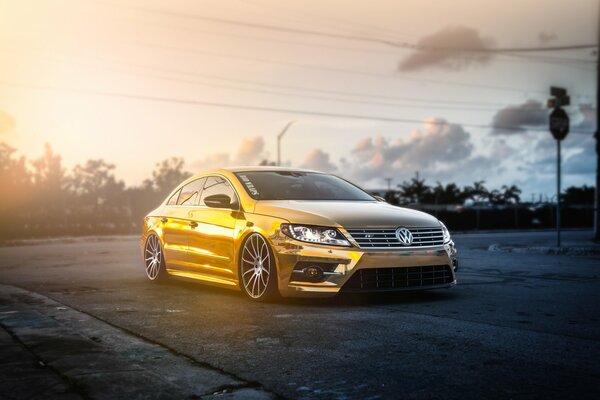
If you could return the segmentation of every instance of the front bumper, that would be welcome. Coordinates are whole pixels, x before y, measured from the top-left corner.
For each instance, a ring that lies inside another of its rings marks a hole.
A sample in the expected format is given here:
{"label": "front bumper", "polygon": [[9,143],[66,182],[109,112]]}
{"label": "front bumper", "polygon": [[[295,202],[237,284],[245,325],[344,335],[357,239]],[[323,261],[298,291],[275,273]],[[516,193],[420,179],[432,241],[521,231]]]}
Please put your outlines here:
{"label": "front bumper", "polygon": [[[419,290],[448,287],[456,284],[457,253],[453,242],[435,247],[411,248],[388,250],[366,250],[356,247],[342,247],[317,245],[301,242],[283,237],[274,241],[274,248],[278,266],[279,290],[283,297],[331,297],[342,291],[364,291]],[[371,277],[379,271],[388,278],[395,273],[396,281],[403,272],[405,277],[418,270],[427,274],[433,270],[429,267],[443,268],[448,271],[445,279],[423,280],[423,284],[387,286],[381,288],[375,287],[356,287],[357,276],[350,282],[351,277],[361,270],[371,270],[360,274]],[[310,264],[330,266],[330,271],[325,272],[319,282],[311,282],[301,273],[299,268]],[[348,287],[344,287],[348,282]]]}

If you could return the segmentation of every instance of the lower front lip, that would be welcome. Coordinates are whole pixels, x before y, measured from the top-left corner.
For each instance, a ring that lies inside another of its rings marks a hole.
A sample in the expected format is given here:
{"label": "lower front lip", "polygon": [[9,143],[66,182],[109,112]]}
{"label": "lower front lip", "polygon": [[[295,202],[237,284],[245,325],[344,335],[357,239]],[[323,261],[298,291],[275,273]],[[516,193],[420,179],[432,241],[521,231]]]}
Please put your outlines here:
{"label": "lower front lip", "polygon": [[[338,293],[343,286],[354,273],[360,269],[381,268],[413,267],[443,265],[452,266],[455,252],[452,242],[439,246],[424,248],[402,248],[391,250],[366,250],[355,247],[325,246],[301,242],[291,239],[286,239],[273,242],[278,265],[280,293],[284,296],[294,296],[311,295],[332,296]],[[305,263],[327,264],[335,266],[330,273],[324,274],[322,282],[311,282],[304,280],[302,274],[293,270],[299,262]]]}

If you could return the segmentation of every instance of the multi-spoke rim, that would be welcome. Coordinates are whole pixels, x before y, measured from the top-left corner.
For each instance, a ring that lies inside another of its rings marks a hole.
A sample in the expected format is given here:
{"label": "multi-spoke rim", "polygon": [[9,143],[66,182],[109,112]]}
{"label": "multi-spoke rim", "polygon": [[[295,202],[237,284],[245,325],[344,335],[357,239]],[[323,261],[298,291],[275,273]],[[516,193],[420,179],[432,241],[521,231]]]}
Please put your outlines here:
{"label": "multi-spoke rim", "polygon": [[162,259],[162,252],[160,243],[158,237],[155,235],[150,235],[146,242],[144,257],[145,261],[147,275],[150,280],[154,280],[159,276]]}
{"label": "multi-spoke rim", "polygon": [[241,255],[241,280],[245,290],[248,295],[253,298],[259,298],[264,295],[268,286],[271,270],[271,258],[266,240],[260,234],[252,234],[245,242]]}

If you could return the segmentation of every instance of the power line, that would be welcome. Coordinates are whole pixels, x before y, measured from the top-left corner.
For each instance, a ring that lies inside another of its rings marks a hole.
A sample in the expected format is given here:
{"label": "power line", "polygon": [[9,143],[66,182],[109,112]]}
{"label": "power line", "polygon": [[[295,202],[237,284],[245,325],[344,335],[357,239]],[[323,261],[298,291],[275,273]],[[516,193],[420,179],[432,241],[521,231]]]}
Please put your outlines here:
{"label": "power line", "polygon": [[[324,19],[343,23],[347,26],[356,28],[356,26],[371,29],[375,29],[381,31],[385,31],[393,33],[397,35],[407,36],[418,39],[419,36],[386,28],[378,27],[362,23],[353,22],[339,18],[325,17],[315,13],[308,13],[303,9],[300,10],[282,6],[281,3],[265,5],[259,1],[245,0],[239,0],[240,2],[264,8],[266,7],[271,8],[277,8],[287,10],[296,13],[300,12],[313,18],[318,18],[322,20]],[[547,47],[537,47],[535,51],[549,51],[554,49]],[[509,51],[509,49],[491,49],[498,51]],[[523,51],[534,51],[526,48],[522,48]],[[576,60],[579,61],[587,62],[591,60]],[[527,55],[523,54],[522,57],[527,59]],[[580,48],[588,48],[587,44],[582,47]],[[448,48],[444,48],[444,50],[448,50]],[[463,49],[455,49],[459,51]],[[472,51],[480,51],[475,49]],[[290,19],[287,16],[285,18]]]}
{"label": "power line", "polygon": [[228,25],[238,26],[256,29],[298,34],[347,40],[364,41],[395,46],[394,42],[380,39],[363,36],[331,33],[320,31],[315,31],[304,29],[285,27],[279,26],[226,19],[172,11],[136,6],[126,6],[121,4],[107,3],[111,5],[134,10],[182,18],[198,20]]}
{"label": "power line", "polygon": [[507,53],[503,56],[516,57],[523,58],[529,60],[539,60],[544,62],[561,63],[579,63],[593,65],[597,63],[597,60],[593,59],[586,59],[565,57],[547,56],[543,56],[527,54],[513,53]]}
{"label": "power line", "polygon": [[[281,2],[266,5],[259,2],[255,2],[248,0],[239,0],[240,2],[253,7],[253,9],[259,8],[266,9],[268,8],[271,13],[266,15],[276,18],[282,18],[313,27],[323,28],[323,25],[307,24],[306,19],[313,21],[315,18],[326,22],[328,26],[332,26],[341,28],[345,30],[352,29],[356,31],[360,30],[364,31],[365,29],[378,31],[389,38],[390,37],[406,36],[412,38],[419,38],[413,33],[401,32],[397,30],[363,23],[363,22],[350,21],[337,17],[337,18],[325,16],[320,14],[307,12],[306,7],[296,8],[285,7]],[[291,18],[286,10],[292,13],[307,16],[303,19]],[[279,11],[274,14],[272,12],[275,7],[284,12]],[[264,11],[261,15],[265,16]]]}
{"label": "power line", "polygon": [[[338,46],[319,43],[305,42],[269,38],[230,33],[201,30],[186,27],[160,23],[150,23],[163,28],[167,28],[188,31],[188,32],[238,38],[245,40],[250,40],[309,47],[329,49],[341,51],[357,52],[371,54],[392,55],[397,56],[399,52],[390,50],[382,50],[362,48]],[[536,56],[528,54],[510,53],[496,55],[499,56],[509,57],[511,59],[499,59],[495,61],[504,62],[531,62],[552,65],[559,65],[571,68],[575,68],[587,72],[593,71],[591,69],[580,67],[574,64],[579,64],[583,63],[591,65],[596,63],[596,60],[591,60],[568,58],[550,57]]]}
{"label": "power line", "polygon": [[542,52],[597,48],[599,44],[580,44],[540,47],[516,47],[494,48],[464,48],[458,47],[454,48],[431,46],[424,46],[417,44],[405,42],[399,42],[375,37],[347,34],[341,34],[272,25],[220,18],[187,13],[135,6],[125,6],[119,5],[122,7],[157,14],[216,23],[258,29],[331,38],[338,39],[359,41],[377,43],[394,47],[425,51],[456,51],[486,53],[525,52]]}
{"label": "power line", "polygon": [[[163,28],[167,28],[187,31],[189,32],[207,34],[228,37],[233,37],[248,40],[287,44],[298,46],[305,46],[310,47],[331,49],[341,51],[346,51],[359,52],[371,54],[392,55],[398,55],[398,50],[414,51],[410,48],[398,48],[394,51],[390,50],[382,50],[362,48],[348,47],[318,43],[293,41],[289,40],[276,39],[269,37],[263,37],[251,36],[226,32],[220,32],[201,30],[183,26],[152,22],[150,25],[154,25]],[[538,63],[556,65],[565,65],[573,63],[588,63],[592,64],[596,62],[595,60],[551,57],[541,57],[528,54],[515,54],[507,53],[502,55],[513,58],[517,56],[525,61],[529,61]],[[517,62],[513,59],[509,60],[501,59],[502,62]],[[588,69],[579,68],[585,71]],[[572,68],[574,66],[568,65]]]}
{"label": "power line", "polygon": [[[321,20],[332,21],[340,26],[345,26],[344,29],[350,28],[355,29],[367,29],[372,30],[374,29],[381,32],[388,32],[384,35],[391,35],[398,36],[396,35],[406,36],[414,38],[419,37],[412,33],[400,32],[396,30],[353,21],[349,21],[338,17],[329,17],[314,13],[307,12],[306,8],[292,8],[283,6],[281,2],[267,5],[260,2],[248,0],[238,0],[241,2],[255,7],[272,9],[277,8],[281,10],[285,10],[290,11],[296,14],[300,13],[312,19],[316,18]],[[285,15],[284,18],[289,19],[288,15],[280,12],[275,15],[276,18],[280,18],[280,16]],[[301,22],[297,18],[296,21]],[[332,24],[329,21],[328,24]]]}
{"label": "power line", "polygon": [[373,54],[390,55],[398,55],[398,50],[406,50],[404,49],[389,50],[377,49],[372,49],[340,46],[336,45],[329,45],[321,43],[306,42],[280,39],[275,39],[270,37],[252,36],[227,32],[222,32],[210,31],[202,29],[196,29],[183,26],[152,22],[148,24],[166,28],[175,29],[189,32],[214,35],[218,36],[231,37],[247,40],[251,40],[294,45],[329,49],[347,51],[361,52]]}
{"label": "power line", "polygon": [[[397,56],[399,50],[410,50],[412,49],[383,50],[329,45],[320,43],[302,42],[289,40],[275,39],[267,37],[261,37],[236,34],[225,32],[219,32],[203,30],[180,26],[158,23],[151,23],[164,28],[168,28],[187,31],[189,32],[207,34],[219,36],[239,38],[245,40],[263,41],[264,42],[288,44],[291,45],[330,49],[341,51],[359,52],[370,54],[392,55]],[[516,62],[513,57],[518,57],[522,59],[517,61],[525,62],[527,61],[538,63],[554,65],[567,65],[572,68],[570,64],[583,63],[594,64],[596,60],[550,57],[542,57],[529,54],[509,53],[498,54],[514,59],[509,60],[503,59],[497,61],[508,62]]]}
{"label": "power line", "polygon": [[137,45],[147,47],[183,52],[188,52],[194,54],[203,54],[217,57],[233,59],[288,66],[304,69],[317,70],[332,72],[374,77],[382,79],[390,79],[439,84],[463,87],[471,87],[475,88],[502,91],[524,93],[533,93],[546,94],[546,91],[541,91],[533,90],[529,91],[518,88],[502,86],[442,80],[426,78],[419,78],[411,76],[391,76],[387,74],[333,67],[329,67],[320,65],[289,62],[272,60],[255,57],[232,55],[197,49],[163,45],[158,45],[135,42]]}
{"label": "power line", "polygon": [[[405,118],[399,118],[353,114],[333,113],[316,111],[257,106],[228,103],[154,96],[80,89],[63,88],[44,85],[15,83],[0,81],[0,85],[19,87],[41,90],[108,97],[111,97],[156,102],[203,106],[230,109],[239,109],[244,110],[303,115],[348,119],[367,120],[394,123],[403,123],[422,124],[424,120]],[[510,126],[497,126],[484,124],[468,123],[450,123],[444,120],[431,120],[426,122],[435,125],[450,125],[454,124],[474,128],[490,128],[507,131],[513,131],[520,132],[525,130],[547,132],[545,128]],[[570,131],[574,133],[591,133],[584,131]]]}
{"label": "power line", "polygon": [[[210,87],[222,88],[246,92],[283,96],[289,98],[304,98],[355,104],[363,104],[367,105],[400,108],[421,109],[425,107],[441,110],[480,112],[498,111],[498,107],[492,108],[477,108],[472,105],[468,106],[464,105],[460,106],[452,106],[453,102],[445,102],[450,105],[431,104],[397,103],[357,100],[344,98],[302,94],[286,92],[282,92],[265,89],[248,88],[244,87],[203,82],[195,80],[168,77],[152,74],[126,71],[120,68],[109,68],[103,67],[106,69],[123,73],[142,76],[169,81],[193,84]],[[512,110],[515,112],[528,112],[539,109],[539,107],[525,107],[527,106]],[[487,105],[484,103],[472,103],[476,105]],[[501,105],[504,107],[510,105]]]}
{"label": "power line", "polygon": [[[388,102],[342,99],[335,97],[329,97],[278,92],[270,90],[261,90],[254,88],[248,88],[215,84],[195,80],[167,77],[160,75],[136,72],[132,72],[121,67],[99,67],[108,70],[135,75],[146,76],[171,81],[188,83],[251,92],[280,95],[290,97],[300,97],[354,103],[388,106],[400,106],[408,108],[421,108],[427,106],[435,107],[439,109],[481,111],[495,111],[499,108],[510,106],[510,104],[502,103],[492,103],[472,101],[447,100],[439,99],[391,96],[369,94],[365,93],[308,88],[299,86],[275,84],[236,78],[228,78],[216,75],[204,74],[183,70],[157,67],[140,64],[123,64],[127,68],[138,68],[170,74],[183,75],[205,79],[271,88],[326,94],[332,94],[336,96],[383,99]],[[121,64],[111,60],[70,55],[66,57],[75,57],[107,64]],[[520,107],[524,113],[537,107]],[[463,107],[451,107],[435,105],[435,103],[454,106],[465,106]],[[473,108],[483,106],[495,107],[486,109],[482,108]],[[407,100],[412,104],[399,103]],[[414,102],[426,104],[415,105]]]}
{"label": "power line", "polygon": [[[252,7],[250,11],[243,9],[242,14],[253,14],[262,17],[274,18],[278,20],[286,20],[298,24],[314,28],[329,30],[330,29],[342,30],[346,31],[350,29],[357,31],[374,30],[387,37],[394,37],[403,36],[413,38],[417,37],[415,35],[381,27],[376,27],[365,23],[345,21],[339,18],[329,18],[325,16],[306,12],[305,8],[299,9],[294,9],[286,8],[292,12],[280,11],[286,9],[281,3],[265,5],[250,1],[238,0],[239,2],[248,7]],[[231,13],[232,10],[239,11],[239,7],[231,8],[222,8],[222,3],[218,7]],[[314,23],[320,20],[326,23]],[[274,9],[279,8],[279,11]]]}
{"label": "power line", "polygon": [[[525,90],[521,88],[473,83],[442,80],[409,76],[397,76],[387,74],[334,67],[330,67],[314,64],[295,63],[293,62],[270,60],[256,57],[250,57],[219,53],[215,52],[191,48],[185,48],[174,46],[151,44],[140,42],[127,42],[126,44],[145,47],[161,49],[180,52],[187,52],[193,54],[199,54],[230,59],[234,59],[269,64],[290,66],[295,68],[351,74],[355,75],[375,77],[380,79],[409,81],[414,82],[476,88],[481,89],[521,93],[534,93],[546,95],[546,91],[532,90]],[[576,96],[579,94],[573,93],[572,96]]]}

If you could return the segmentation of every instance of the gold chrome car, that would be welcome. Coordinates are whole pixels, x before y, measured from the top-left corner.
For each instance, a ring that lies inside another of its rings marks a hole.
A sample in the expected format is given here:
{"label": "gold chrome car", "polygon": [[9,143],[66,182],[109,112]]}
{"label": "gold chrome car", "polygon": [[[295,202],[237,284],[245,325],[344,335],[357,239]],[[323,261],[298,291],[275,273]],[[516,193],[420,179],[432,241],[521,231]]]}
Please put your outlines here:
{"label": "gold chrome car", "polygon": [[248,167],[216,170],[195,176],[180,184],[159,207],[145,216],[141,246],[147,277],[153,281],[169,276],[195,279],[205,283],[240,290],[252,299],[261,300],[278,296],[333,296],[339,292],[409,290],[449,287],[455,283],[456,251],[447,229],[440,221],[426,213],[390,205],[337,176],[313,171],[274,167]]}

